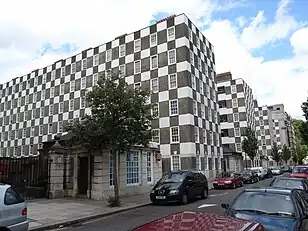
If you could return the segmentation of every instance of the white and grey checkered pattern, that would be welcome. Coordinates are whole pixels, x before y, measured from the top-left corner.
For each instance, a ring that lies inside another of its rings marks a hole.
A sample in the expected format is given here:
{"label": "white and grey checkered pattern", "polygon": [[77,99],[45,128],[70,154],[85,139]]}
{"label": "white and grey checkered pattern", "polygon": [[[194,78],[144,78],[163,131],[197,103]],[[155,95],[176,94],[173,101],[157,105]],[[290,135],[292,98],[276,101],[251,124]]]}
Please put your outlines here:
{"label": "white and grey checkered pattern", "polygon": [[[1,99],[0,108],[1,156],[26,156],[37,153],[37,149],[43,142],[52,139],[53,135],[63,133],[63,123],[72,119],[81,117],[91,112],[83,100],[87,90],[91,90],[96,83],[99,76],[110,70],[115,71],[120,70],[127,83],[133,87],[149,87],[153,91],[150,102],[157,105],[158,118],[153,121],[152,128],[158,132],[154,140],[159,141],[162,157],[166,157],[177,153],[183,156],[207,155],[222,156],[222,151],[220,147],[220,127],[217,102],[217,87],[214,81],[215,71],[215,59],[212,45],[191,22],[183,13],[182,14],[132,33],[123,35],[110,42],[85,50],[78,54],[66,59],[60,60],[49,66],[41,69],[35,70],[28,74],[0,85],[0,95]],[[176,136],[171,136],[171,130],[179,136],[177,141]]]}

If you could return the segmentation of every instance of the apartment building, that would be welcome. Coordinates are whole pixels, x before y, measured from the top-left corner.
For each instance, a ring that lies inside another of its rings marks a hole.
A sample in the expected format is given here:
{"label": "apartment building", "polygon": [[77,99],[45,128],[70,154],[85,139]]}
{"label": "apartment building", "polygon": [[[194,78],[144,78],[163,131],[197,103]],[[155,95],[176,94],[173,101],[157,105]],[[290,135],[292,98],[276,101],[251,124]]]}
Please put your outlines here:
{"label": "apartment building", "polygon": [[[113,40],[98,46],[84,50],[80,53],[56,62],[46,67],[38,69],[0,85],[0,127],[1,139],[0,156],[24,156],[35,155],[45,141],[51,140],[55,134],[63,134],[63,123],[73,119],[77,119],[91,112],[85,101],[86,91],[90,91],[97,82],[100,76],[108,75],[113,71],[118,71],[130,86],[150,88],[152,92],[150,101],[154,105],[153,113],[156,118],[152,121],[153,141],[159,143],[163,162],[163,171],[182,169],[197,169],[208,174],[220,169],[222,154],[220,135],[220,125],[218,113],[217,87],[214,80],[215,74],[215,59],[213,46],[184,13],[163,19],[147,27],[131,33],[119,36]],[[238,90],[248,91],[240,80],[236,80]],[[139,161],[138,153],[131,160]],[[237,113],[239,118],[244,118],[241,111]],[[239,99],[238,106],[242,105],[243,101]]]}
{"label": "apartment building", "polygon": [[252,166],[248,156],[245,155],[242,149],[242,141],[247,128],[250,127],[255,130],[254,106],[252,90],[246,82],[241,78],[233,79],[231,72],[227,72],[216,75],[216,80],[218,92],[219,111],[220,117],[221,129],[222,143],[224,155],[224,165],[225,169],[233,170],[237,171],[243,169],[243,158],[248,166]]}

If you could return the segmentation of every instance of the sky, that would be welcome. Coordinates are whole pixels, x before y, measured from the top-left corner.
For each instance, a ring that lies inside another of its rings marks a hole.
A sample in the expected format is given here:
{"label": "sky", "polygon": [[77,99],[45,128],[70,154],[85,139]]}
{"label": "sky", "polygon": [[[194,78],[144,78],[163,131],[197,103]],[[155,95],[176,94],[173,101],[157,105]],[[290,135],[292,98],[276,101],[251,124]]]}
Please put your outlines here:
{"label": "sky", "polygon": [[301,103],[307,99],[308,93],[308,27],[307,0],[179,0],[158,0],[154,1],[138,0],[90,0],[86,1],[74,0],[11,0],[1,2],[0,13],[0,83],[4,83],[16,77],[26,74],[35,69],[47,66],[60,59],[68,57],[90,47],[94,47],[109,41],[120,35],[138,30],[147,26],[152,22],[173,14],[185,13],[210,41],[214,46],[217,73],[230,71],[234,78],[243,78],[253,90],[254,96],[258,101],[259,105],[267,105],[283,103],[287,112],[294,118],[302,118]]}

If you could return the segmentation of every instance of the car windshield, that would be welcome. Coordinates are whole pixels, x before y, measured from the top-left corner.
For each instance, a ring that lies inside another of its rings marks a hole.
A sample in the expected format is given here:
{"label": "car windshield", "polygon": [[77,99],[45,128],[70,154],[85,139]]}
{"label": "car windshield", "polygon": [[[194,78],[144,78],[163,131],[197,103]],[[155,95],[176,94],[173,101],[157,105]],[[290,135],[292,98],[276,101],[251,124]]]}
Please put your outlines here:
{"label": "car windshield", "polygon": [[186,175],[186,173],[184,172],[171,172],[167,174],[162,177],[160,181],[162,183],[178,183],[183,181]]}
{"label": "car windshield", "polygon": [[239,196],[236,200],[232,207],[233,210],[246,211],[257,211],[262,213],[271,214],[277,214],[277,211],[279,211],[279,214],[292,215],[294,214],[294,207],[290,197],[291,196],[274,193],[247,192],[245,192]]}
{"label": "car windshield", "polygon": [[293,169],[293,173],[308,173],[308,167],[296,167]]}
{"label": "car windshield", "polygon": [[234,173],[227,172],[223,172],[219,174],[218,177],[219,178],[230,178],[234,176]]}
{"label": "car windshield", "polygon": [[242,172],[242,175],[252,175],[252,171],[246,170]]}
{"label": "car windshield", "polygon": [[275,179],[272,185],[272,186],[276,187],[292,189],[299,189],[303,190],[303,186],[302,182],[298,180],[286,179],[282,179],[276,178],[278,179]]}

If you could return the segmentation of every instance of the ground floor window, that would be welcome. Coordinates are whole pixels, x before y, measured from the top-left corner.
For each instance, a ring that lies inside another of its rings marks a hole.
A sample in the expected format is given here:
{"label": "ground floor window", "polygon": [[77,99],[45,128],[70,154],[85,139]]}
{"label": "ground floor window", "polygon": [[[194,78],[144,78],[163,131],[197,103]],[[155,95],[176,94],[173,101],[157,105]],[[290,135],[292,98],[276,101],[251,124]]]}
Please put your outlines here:
{"label": "ground floor window", "polygon": [[180,170],[180,157],[178,156],[172,156],[172,170],[175,171]]}
{"label": "ground floor window", "polygon": [[113,155],[111,152],[109,155],[109,182],[110,186],[114,186],[114,175],[113,170],[114,172],[113,167]]}
{"label": "ground floor window", "polygon": [[213,158],[208,158],[208,164],[209,170],[213,170],[212,159]]}
{"label": "ground floor window", "polygon": [[147,162],[146,160],[147,166],[147,182],[150,182],[148,183],[152,182],[152,154],[153,153],[149,152],[147,154]]}
{"label": "ground floor window", "polygon": [[139,184],[139,152],[135,151],[130,151],[126,153],[126,181],[127,185],[135,184]]}
{"label": "ground floor window", "polygon": [[196,170],[199,171],[201,170],[201,157],[202,156],[198,155],[196,157]]}

